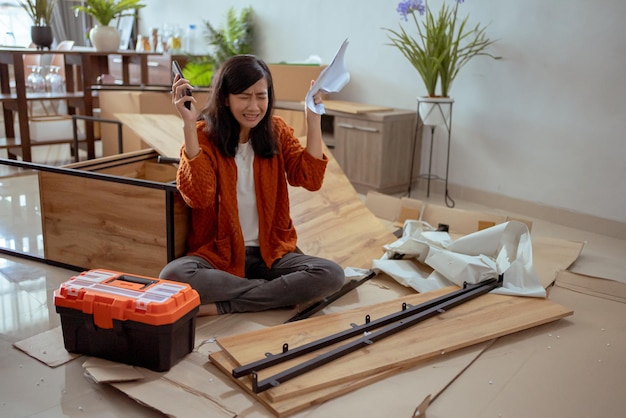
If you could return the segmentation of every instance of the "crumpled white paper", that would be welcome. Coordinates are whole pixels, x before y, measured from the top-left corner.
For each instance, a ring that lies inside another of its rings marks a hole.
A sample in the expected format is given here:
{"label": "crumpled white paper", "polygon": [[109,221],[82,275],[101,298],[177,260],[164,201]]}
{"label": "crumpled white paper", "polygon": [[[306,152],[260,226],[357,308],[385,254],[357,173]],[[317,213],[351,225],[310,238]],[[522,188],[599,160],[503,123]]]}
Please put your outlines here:
{"label": "crumpled white paper", "polygon": [[322,71],[305,97],[306,106],[312,111],[318,114],[324,114],[325,110],[323,103],[315,104],[313,98],[314,94],[320,91],[327,93],[339,92],[350,80],[350,75],[345,66],[345,52],[349,41],[345,39],[341,46],[329,65]]}
{"label": "crumpled white paper", "polygon": [[[453,241],[447,232],[437,231],[425,222],[414,220],[407,220],[404,225],[403,234],[401,238],[385,247],[386,252],[382,258],[373,262],[373,268],[382,271],[403,285],[411,287],[421,293],[455,284],[462,287],[464,283],[474,284],[503,274],[503,285],[491,293],[537,297],[546,297],[546,293],[532,265],[532,246],[529,231],[525,223],[514,221],[506,222],[465,236]],[[433,272],[425,277],[412,260],[412,258],[433,268]],[[394,254],[404,254],[403,260],[393,260]]]}

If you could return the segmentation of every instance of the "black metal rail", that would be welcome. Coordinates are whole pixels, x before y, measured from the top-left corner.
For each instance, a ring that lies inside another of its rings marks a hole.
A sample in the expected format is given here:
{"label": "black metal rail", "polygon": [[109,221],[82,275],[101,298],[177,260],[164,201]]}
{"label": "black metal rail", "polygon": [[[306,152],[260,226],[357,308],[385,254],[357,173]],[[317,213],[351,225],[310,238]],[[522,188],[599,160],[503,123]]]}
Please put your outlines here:
{"label": "black metal rail", "polygon": [[[490,279],[477,284],[467,285],[464,288],[412,307],[407,307],[404,303],[402,311],[397,312],[373,321],[366,317],[366,323],[290,350],[287,345],[283,345],[283,352],[279,354],[270,354],[264,359],[235,368],[232,372],[234,377],[240,377],[250,374],[252,379],[252,388],[255,393],[259,393],[350,353],[396,333],[424,320],[436,315],[501,286],[503,279],[501,274],[498,279]],[[316,357],[263,380],[259,382],[257,372],[261,370],[316,350],[356,336],[361,334],[365,336],[338,347]],[[379,331],[369,332],[382,327]]]}

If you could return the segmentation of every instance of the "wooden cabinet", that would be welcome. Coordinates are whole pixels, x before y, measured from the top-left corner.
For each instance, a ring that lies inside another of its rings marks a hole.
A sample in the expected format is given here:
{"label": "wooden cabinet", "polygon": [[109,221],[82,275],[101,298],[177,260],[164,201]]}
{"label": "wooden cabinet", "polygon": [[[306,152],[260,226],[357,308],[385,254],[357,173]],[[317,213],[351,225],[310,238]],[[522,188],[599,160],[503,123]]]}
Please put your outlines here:
{"label": "wooden cabinet", "polygon": [[[334,116],[334,145],[333,155],[357,191],[363,193],[369,190],[373,190],[385,193],[395,193],[407,190],[411,177],[411,168],[414,173],[419,173],[420,149],[419,143],[414,146],[415,112],[406,110],[392,110],[384,112],[375,112],[359,114],[343,114]],[[412,153],[416,154],[413,159]]]}
{"label": "wooden cabinet", "polygon": [[[363,193],[373,190],[385,193],[397,193],[407,190],[412,179],[416,178],[420,173],[421,135],[416,135],[416,112],[412,110],[396,109],[341,101],[325,100],[326,113],[322,117],[322,132],[324,141],[348,178],[358,192]],[[303,103],[290,101],[275,101],[275,113],[283,117],[296,128],[296,135],[305,135],[304,126]]]}

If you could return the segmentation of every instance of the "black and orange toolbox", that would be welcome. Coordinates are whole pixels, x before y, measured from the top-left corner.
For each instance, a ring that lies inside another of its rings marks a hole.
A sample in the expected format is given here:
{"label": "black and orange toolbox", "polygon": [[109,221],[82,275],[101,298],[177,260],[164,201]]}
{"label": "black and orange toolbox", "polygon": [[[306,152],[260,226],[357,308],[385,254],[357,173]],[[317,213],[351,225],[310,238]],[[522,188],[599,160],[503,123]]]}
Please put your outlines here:
{"label": "black and orange toolbox", "polygon": [[101,269],[84,271],[63,283],[54,293],[55,310],[60,314],[65,348],[68,352],[84,354],[143,367],[156,371],[167,371],[194,348],[195,320],[200,304],[199,294],[187,284]]}

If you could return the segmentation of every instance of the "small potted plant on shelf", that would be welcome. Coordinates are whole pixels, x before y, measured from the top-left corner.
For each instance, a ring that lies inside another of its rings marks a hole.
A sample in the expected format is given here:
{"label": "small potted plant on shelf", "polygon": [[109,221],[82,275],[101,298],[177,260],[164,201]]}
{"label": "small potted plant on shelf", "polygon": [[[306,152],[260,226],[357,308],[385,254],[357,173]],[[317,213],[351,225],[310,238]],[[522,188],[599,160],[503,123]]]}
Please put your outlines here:
{"label": "small potted plant on shelf", "polygon": [[74,6],[73,9],[79,12],[83,12],[93,17],[98,23],[89,31],[89,38],[96,50],[103,51],[118,51],[120,44],[120,33],[117,28],[108,25],[114,19],[124,16],[134,15],[138,9],[145,7],[145,4],[140,3],[140,0],[85,0],[83,4],[79,6]]}
{"label": "small potted plant on shelf", "polygon": [[50,48],[53,41],[52,31],[50,25],[52,18],[52,13],[56,0],[20,0],[21,7],[27,12],[33,23],[31,30],[31,36],[32,42],[36,45],[38,49]]}
{"label": "small potted plant on shelf", "polygon": [[424,0],[402,0],[397,7],[397,11],[407,23],[410,17],[417,31],[412,35],[401,24],[399,30],[385,29],[391,42],[390,46],[395,46],[418,72],[426,88],[427,96],[419,99],[423,102],[435,102],[440,109],[442,103],[448,103],[451,107],[452,100],[449,95],[451,85],[462,67],[476,56],[486,56],[496,59],[500,59],[485,50],[495,42],[486,37],[486,27],[479,24],[472,26],[468,25],[469,15],[459,20],[458,15],[458,7],[465,0],[454,0],[454,5],[450,6],[443,0],[438,15],[435,15]]}

